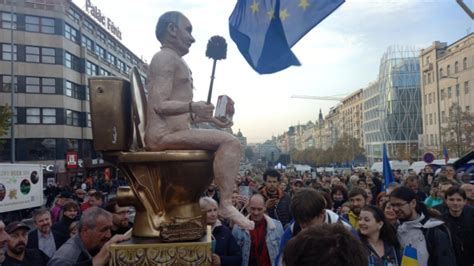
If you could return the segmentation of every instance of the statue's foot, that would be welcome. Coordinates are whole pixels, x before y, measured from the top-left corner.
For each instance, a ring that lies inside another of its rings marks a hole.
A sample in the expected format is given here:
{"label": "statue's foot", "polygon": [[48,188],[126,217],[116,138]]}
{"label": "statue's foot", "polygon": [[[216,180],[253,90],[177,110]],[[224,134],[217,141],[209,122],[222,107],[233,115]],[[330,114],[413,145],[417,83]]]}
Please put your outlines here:
{"label": "statue's foot", "polygon": [[235,224],[237,224],[242,228],[248,230],[253,230],[255,225],[253,221],[251,221],[247,218],[234,207],[230,202],[222,201],[219,210],[219,215],[224,218],[229,219]]}

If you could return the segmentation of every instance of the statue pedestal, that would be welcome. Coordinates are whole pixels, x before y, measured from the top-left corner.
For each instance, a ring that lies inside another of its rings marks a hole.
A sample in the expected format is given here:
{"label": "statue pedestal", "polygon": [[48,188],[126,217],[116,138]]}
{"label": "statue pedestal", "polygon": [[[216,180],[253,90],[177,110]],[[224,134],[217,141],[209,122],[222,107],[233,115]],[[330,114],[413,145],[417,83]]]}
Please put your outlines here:
{"label": "statue pedestal", "polygon": [[131,265],[129,266],[148,265],[211,265],[212,250],[211,227],[207,225],[207,234],[199,240],[194,242],[184,242],[166,243],[160,242],[155,238],[145,238],[133,237],[127,241],[112,245],[109,248],[111,255],[109,265],[114,266]]}

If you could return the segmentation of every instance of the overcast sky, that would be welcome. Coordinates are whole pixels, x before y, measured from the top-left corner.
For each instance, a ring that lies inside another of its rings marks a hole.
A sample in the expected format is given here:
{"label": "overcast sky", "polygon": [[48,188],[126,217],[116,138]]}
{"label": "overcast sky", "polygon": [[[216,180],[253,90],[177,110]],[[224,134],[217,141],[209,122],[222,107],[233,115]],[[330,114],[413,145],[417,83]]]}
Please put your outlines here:
{"label": "overcast sky", "polygon": [[[389,45],[411,46],[418,48],[426,48],[434,41],[438,40],[449,44],[474,31],[474,23],[454,0],[348,0],[338,9],[317,26],[295,45],[292,50],[303,65],[294,67],[269,75],[259,75],[247,63],[229,36],[228,19],[235,5],[236,0],[90,0],[96,6],[120,28],[124,45],[144,60],[150,62],[153,55],[161,47],[154,34],[157,19],[162,13],[172,10],[180,11],[188,17],[193,25],[193,32],[196,42],[184,58],[192,70],[195,87],[195,100],[206,100],[212,67],[212,60],[204,56],[208,39],[214,35],[221,35],[227,40],[228,46],[227,60],[218,61],[212,102],[216,103],[218,95],[229,95],[235,102],[234,133],[240,129],[249,142],[261,142],[283,133],[290,125],[305,124],[310,120],[315,121],[321,108],[325,116],[330,108],[338,103],[333,101],[291,99],[292,94],[318,96],[347,95],[377,79],[380,59]],[[72,0],[80,7],[85,9],[85,0]],[[470,7],[474,11],[474,0],[464,0]]]}

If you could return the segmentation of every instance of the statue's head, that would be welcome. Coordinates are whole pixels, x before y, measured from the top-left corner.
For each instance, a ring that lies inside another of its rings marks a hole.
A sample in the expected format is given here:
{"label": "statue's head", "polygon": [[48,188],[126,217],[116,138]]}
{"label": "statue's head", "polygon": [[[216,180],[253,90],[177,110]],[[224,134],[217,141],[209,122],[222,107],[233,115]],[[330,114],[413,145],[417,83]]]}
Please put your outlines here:
{"label": "statue's head", "polygon": [[195,40],[191,33],[192,33],[192,26],[189,20],[181,13],[177,11],[170,11],[161,15],[156,26],[155,34],[157,38],[163,46],[167,46],[175,50],[182,56],[188,53],[191,45]]}

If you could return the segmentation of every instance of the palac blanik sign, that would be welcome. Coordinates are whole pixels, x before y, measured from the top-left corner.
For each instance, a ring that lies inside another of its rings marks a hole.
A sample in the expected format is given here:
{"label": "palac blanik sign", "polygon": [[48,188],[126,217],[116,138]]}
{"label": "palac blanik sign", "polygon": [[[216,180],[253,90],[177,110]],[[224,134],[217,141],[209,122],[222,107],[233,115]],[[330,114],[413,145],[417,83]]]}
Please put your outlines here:
{"label": "palac blanik sign", "polygon": [[0,213],[17,210],[41,206],[43,203],[43,174],[41,165],[37,164],[0,164]]}
{"label": "palac blanik sign", "polygon": [[105,16],[104,16],[100,9],[93,5],[90,0],[86,0],[86,12],[87,12],[99,22],[114,35],[119,39],[122,40],[122,35],[120,30],[118,26],[116,26],[111,19]]}

